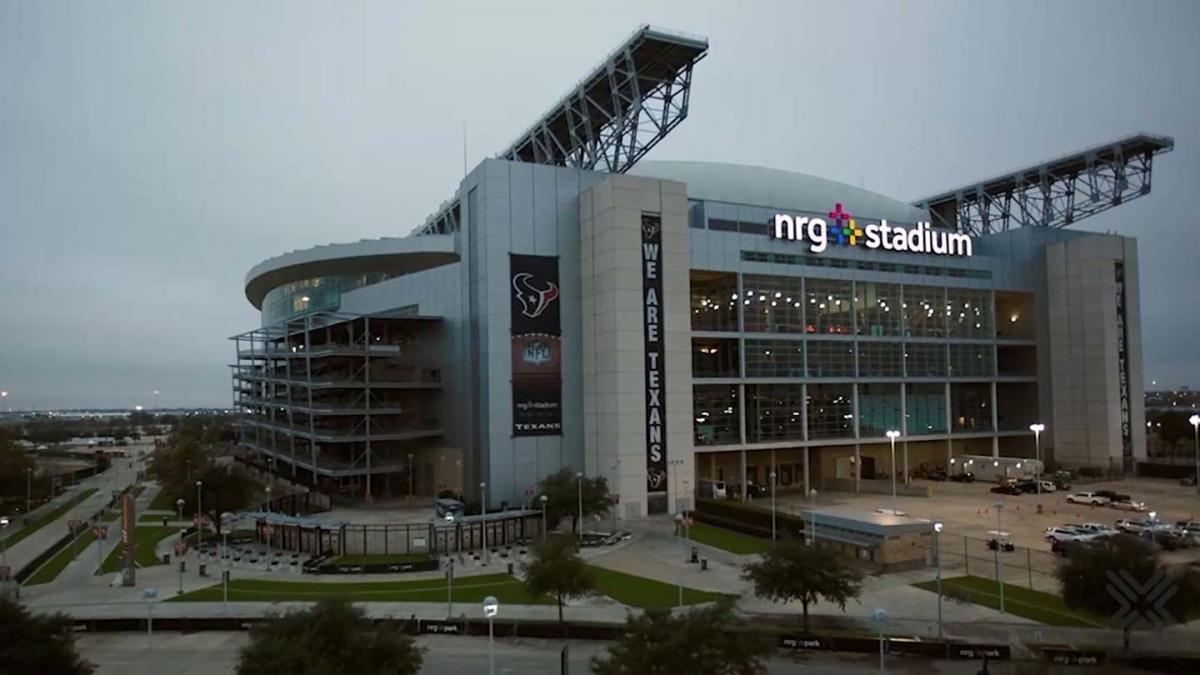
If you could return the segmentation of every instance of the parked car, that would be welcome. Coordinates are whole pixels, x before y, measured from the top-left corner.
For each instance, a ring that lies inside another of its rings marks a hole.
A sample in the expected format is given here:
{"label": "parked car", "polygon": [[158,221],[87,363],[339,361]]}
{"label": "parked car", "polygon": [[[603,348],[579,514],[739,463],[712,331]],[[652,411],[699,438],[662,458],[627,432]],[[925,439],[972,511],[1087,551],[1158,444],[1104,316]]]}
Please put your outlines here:
{"label": "parked car", "polygon": [[1011,540],[992,538],[987,541],[987,548],[990,550],[996,550],[998,549],[1004,552],[1010,552],[1015,551],[1015,546]]}
{"label": "parked car", "polygon": [[1096,534],[1086,532],[1076,528],[1067,526],[1048,527],[1043,537],[1054,542],[1075,542],[1090,541],[1096,538]]}
{"label": "parked car", "polygon": [[1118,502],[1131,501],[1132,499],[1131,495],[1108,490],[1097,490],[1093,493],[1099,496],[1107,498],[1111,502]]}
{"label": "parked car", "polygon": [[1055,472],[1053,480],[1055,485],[1058,490],[1067,490],[1071,489],[1072,475],[1070,471],[1060,470]]}
{"label": "parked car", "polygon": [[1023,493],[1036,493],[1037,489],[1037,482],[1031,479],[1020,479],[1013,482],[1012,485],[1018,489]]}
{"label": "parked car", "polygon": [[1112,501],[1107,505],[1113,508],[1119,510],[1139,512],[1143,512],[1147,510],[1144,502],[1129,500],[1123,500],[1119,501]]}
{"label": "parked car", "polygon": [[1091,533],[1101,537],[1115,535],[1118,531],[1112,527],[1100,523],[1090,522],[1077,525],[1069,525],[1069,527],[1073,527],[1079,530]]}
{"label": "parked car", "polygon": [[1197,479],[1195,475],[1191,475],[1180,479],[1179,484],[1182,486],[1197,486]]}
{"label": "parked car", "polygon": [[1020,495],[1024,492],[1014,484],[1004,483],[990,488],[991,493],[1010,495]]}
{"label": "parked car", "polygon": [[1077,492],[1067,496],[1067,502],[1075,504],[1103,505],[1108,503],[1109,499],[1094,492]]}
{"label": "parked car", "polygon": [[1162,521],[1145,518],[1143,519],[1122,519],[1115,522],[1116,529],[1125,533],[1139,535],[1147,531],[1158,531],[1170,528]]}
{"label": "parked car", "polygon": [[1164,550],[1171,551],[1186,547],[1190,543],[1187,536],[1182,532],[1172,529],[1156,529],[1150,531],[1150,535],[1152,542]]}
{"label": "parked car", "polygon": [[959,482],[969,483],[974,482],[975,478],[974,473],[966,471],[950,475],[949,480]]}
{"label": "parked car", "polygon": [[1053,481],[1047,480],[1041,480],[1041,492],[1046,493],[1055,492],[1057,491],[1057,487]]}
{"label": "parked car", "polygon": [[717,499],[723,499],[727,498],[727,488],[724,481],[716,480],[701,480],[698,484],[700,498]]}

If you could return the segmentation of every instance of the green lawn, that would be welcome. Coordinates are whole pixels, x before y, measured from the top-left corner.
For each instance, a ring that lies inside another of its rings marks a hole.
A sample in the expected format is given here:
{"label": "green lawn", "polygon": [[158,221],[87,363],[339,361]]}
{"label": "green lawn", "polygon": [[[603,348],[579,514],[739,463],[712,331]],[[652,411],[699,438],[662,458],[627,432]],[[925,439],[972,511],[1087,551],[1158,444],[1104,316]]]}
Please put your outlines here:
{"label": "green lawn", "polygon": [[399,564],[426,561],[432,557],[427,554],[421,554],[361,555],[350,555],[340,556],[330,560],[327,564],[356,565]]}
{"label": "green lawn", "polygon": [[[229,601],[314,601],[329,598],[337,598],[357,602],[368,601],[443,602],[447,600],[446,580],[442,578],[415,581],[379,582],[283,582],[233,578],[229,584]],[[531,598],[521,582],[505,573],[455,578],[452,590],[454,603],[480,603],[490,594],[503,603],[520,604],[554,604],[549,598]],[[170,601],[222,601],[222,584],[211,586],[171,598]]]}
{"label": "green lawn", "polygon": [[[1011,584],[1004,584],[1005,612],[1050,625],[1076,627],[1106,627],[1103,619],[1085,612],[1068,608],[1060,596],[1032,590]],[[954,592],[973,603],[999,610],[999,585],[993,580],[972,576],[961,576],[942,580],[943,593]],[[936,580],[914,584],[919,588],[936,592]]]}
{"label": "green lawn", "polygon": [[30,525],[16,532],[5,540],[6,546],[10,547],[18,542],[31,535],[46,525],[60,518],[73,508],[97,492],[96,488],[88,488],[75,495],[69,500],[52,511],[39,517],[31,522]]}
{"label": "green lawn", "polygon": [[696,522],[690,529],[691,539],[696,542],[708,545],[741,555],[764,553],[770,549],[771,543],[769,539],[753,536],[703,523]]}
{"label": "green lawn", "polygon": [[[155,547],[157,543],[166,537],[178,534],[179,529],[174,527],[150,526],[137,526],[135,530],[135,562],[138,567],[146,567],[163,564],[155,554]],[[101,566],[101,573],[105,574],[119,572],[122,566],[119,528],[110,528],[109,542],[114,542],[110,551]],[[116,537],[111,536],[114,532],[118,533]]]}
{"label": "green lawn", "polygon": [[[594,566],[589,566],[594,576],[598,592],[628,606],[646,609],[677,607],[679,602],[679,585],[665,583]],[[724,595],[685,587],[683,597],[684,604],[689,605],[718,600]]]}
{"label": "green lawn", "polygon": [[95,540],[95,533],[90,527],[83,531],[74,544],[69,544],[42,565],[25,581],[25,585],[35,585],[48,583],[54,580],[68,565],[74,559],[76,551],[82,551]]}
{"label": "green lawn", "polygon": [[160,488],[146,510],[156,510],[169,511],[173,513],[177,511],[175,500],[165,489]]}
{"label": "green lawn", "polygon": [[[167,518],[168,522],[174,522],[178,520],[178,514],[173,512],[170,515],[166,514],[150,514],[144,513],[137,518],[138,523],[161,523],[164,516]],[[188,514],[185,514],[185,520],[191,521],[192,516]]]}

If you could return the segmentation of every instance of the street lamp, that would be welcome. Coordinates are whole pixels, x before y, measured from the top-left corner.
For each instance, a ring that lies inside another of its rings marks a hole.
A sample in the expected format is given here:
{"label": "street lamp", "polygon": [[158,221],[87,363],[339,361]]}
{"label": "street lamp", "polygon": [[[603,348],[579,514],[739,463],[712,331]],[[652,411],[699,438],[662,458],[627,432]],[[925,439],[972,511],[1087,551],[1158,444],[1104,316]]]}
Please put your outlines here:
{"label": "street lamp", "polygon": [[578,535],[580,541],[582,541],[583,531],[583,518],[582,495],[582,486],[583,472],[577,472],[576,475],[577,481],[578,503],[578,526],[579,530]]}
{"label": "street lamp", "polygon": [[1028,427],[1035,435],[1036,456],[1038,463],[1036,478],[1037,488],[1037,494],[1040,498],[1042,492],[1041,479],[1041,464],[1040,441],[1040,433],[1045,430],[1045,425],[1040,423],[1034,423]]}
{"label": "street lamp", "polygon": [[816,545],[817,541],[817,527],[816,523],[817,517],[815,510],[815,499],[818,493],[816,489],[811,489],[809,493],[810,501],[810,517],[812,529],[811,539],[812,545]]}
{"label": "street lamp", "polygon": [[[678,607],[683,607],[683,568],[680,568],[678,579]],[[683,541],[682,535],[684,528],[684,517],[682,513],[676,513],[675,518],[677,529],[677,536],[679,536],[682,543]],[[687,546],[685,543],[685,563],[687,554]]]}
{"label": "street lamp", "polygon": [[[6,537],[0,550],[0,567],[7,567],[6,554],[8,545]],[[7,529],[10,523],[9,517],[0,517],[0,531]]]}
{"label": "street lamp", "polygon": [[498,613],[499,604],[495,596],[489,596],[484,599],[483,606],[484,615],[488,619],[489,633],[489,674],[494,675],[495,671],[494,656],[494,635],[493,622],[495,617]]}
{"label": "street lamp", "polygon": [[769,478],[771,483],[771,532],[772,546],[775,546],[776,536],[776,479],[777,475],[775,471],[771,471],[769,474]]}
{"label": "street lamp", "polygon": [[490,559],[487,544],[487,529],[486,525],[487,507],[487,499],[486,495],[487,483],[482,481],[479,485],[481,492],[481,518],[482,540],[484,557],[483,564],[487,565]]}
{"label": "street lamp", "polygon": [[271,497],[272,487],[268,484],[265,488],[266,498],[266,510],[268,515],[266,531],[267,537],[267,551],[268,565],[267,569],[270,570],[271,540],[272,530],[270,518],[271,510]]}
{"label": "street lamp", "polygon": [[997,520],[996,543],[994,551],[997,580],[999,589],[999,611],[1003,614],[1005,610],[1004,585],[1002,575],[1002,563],[999,554],[1002,543],[1001,514],[1004,505],[1001,501],[994,504]]}
{"label": "street lamp", "polygon": [[541,505],[542,515],[542,535],[543,543],[545,543],[547,538],[547,511],[548,495],[542,494],[539,499]]}
{"label": "street lamp", "polygon": [[179,498],[176,500],[176,504],[178,512],[178,520],[182,523],[184,519],[183,514],[183,508],[185,504],[185,500],[183,498]]}
{"label": "street lamp", "polygon": [[1200,492],[1200,414],[1193,414],[1188,420],[1192,425],[1194,429],[1195,447],[1196,475],[1196,481],[1197,491]]}
{"label": "street lamp", "polygon": [[896,473],[895,443],[897,438],[902,434],[897,430],[888,430],[885,435],[890,439],[891,451],[892,497],[893,515],[898,515],[897,500]]}
{"label": "street lamp", "polygon": [[158,596],[157,589],[153,588],[147,588],[142,591],[142,596],[146,603],[147,609],[147,633],[148,645],[152,634],[152,601]]}
{"label": "street lamp", "polygon": [[886,673],[885,656],[885,647],[884,628],[888,618],[888,614],[886,610],[882,609],[875,609],[872,614],[872,620],[878,625],[879,645],[879,673]]}
{"label": "street lamp", "polygon": [[[178,588],[177,595],[183,595],[183,568],[184,562],[181,558],[176,561],[178,569]],[[181,525],[180,528],[180,540],[181,544],[185,541],[186,533],[186,528]]]}
{"label": "street lamp", "polygon": [[202,522],[203,518],[202,511],[202,480],[197,480],[195,483],[197,490],[196,524],[197,530],[197,556],[199,556],[203,533],[202,528]]}
{"label": "street lamp", "polygon": [[943,522],[939,521],[935,521],[933,525],[934,559],[936,570],[936,586],[938,603],[937,608],[938,636],[939,640],[943,639],[942,587],[942,577],[940,563],[940,551],[939,536],[944,528]]}

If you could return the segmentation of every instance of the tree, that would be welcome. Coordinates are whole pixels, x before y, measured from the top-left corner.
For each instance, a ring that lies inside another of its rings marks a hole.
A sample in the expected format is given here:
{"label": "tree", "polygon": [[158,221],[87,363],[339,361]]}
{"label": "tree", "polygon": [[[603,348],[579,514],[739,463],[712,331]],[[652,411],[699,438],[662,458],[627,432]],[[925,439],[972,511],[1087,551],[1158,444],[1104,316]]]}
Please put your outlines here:
{"label": "tree", "polygon": [[0,596],[0,673],[41,673],[57,675],[87,675],[93,672],[93,665],[82,659],[75,645],[75,636],[70,619],[61,614],[48,615],[40,614],[36,615],[12,599]]}
{"label": "tree", "polygon": [[578,555],[574,538],[566,536],[555,536],[534,547],[534,559],[525,565],[526,580],[525,584],[529,594],[536,597],[545,594],[556,597],[558,605],[559,623],[563,622],[563,600],[589,595],[594,590],[595,582],[589,568]]}
{"label": "tree", "polygon": [[760,634],[736,631],[731,601],[723,601],[713,605],[673,615],[669,610],[649,610],[643,615],[629,618],[624,635],[602,656],[594,657],[591,663],[594,675],[757,675],[767,672],[763,659],[774,649],[770,640]]}
{"label": "tree", "polygon": [[356,675],[406,675],[419,673],[423,658],[423,650],[396,624],[376,624],[364,616],[363,611],[342,600],[325,600],[306,610],[290,612],[261,623],[251,629],[249,643],[239,652],[238,675],[274,675],[278,673],[311,673],[321,675],[351,674]]}
{"label": "tree", "polygon": [[[242,509],[253,503],[259,493],[260,483],[244,471],[232,465],[224,465],[210,464],[199,474],[194,477],[202,482],[201,503],[204,513],[208,515],[216,529],[217,534],[221,533],[221,514]],[[193,483],[190,498],[195,499],[195,488]],[[185,496],[185,502],[189,502],[189,498]],[[194,509],[194,500],[190,503]]]}
{"label": "tree", "polygon": [[1188,420],[1189,415],[1176,411],[1167,411],[1158,416],[1155,420],[1159,437],[1166,445],[1173,447],[1181,440],[1192,437],[1193,430]]}
{"label": "tree", "polygon": [[778,602],[800,601],[803,612],[804,630],[809,631],[809,608],[822,600],[836,604],[844,611],[847,600],[858,598],[863,575],[851,560],[841,555],[833,548],[822,543],[807,546],[799,540],[782,540],[758,562],[744,566],[743,578],[753,583],[756,596]]}
{"label": "tree", "polygon": [[1082,609],[1104,617],[1119,615],[1125,607],[1108,589],[1114,585],[1108,573],[1111,571],[1124,577],[1126,573],[1143,589],[1160,570],[1176,585],[1175,593],[1165,604],[1165,609],[1178,621],[1187,620],[1189,611],[1200,605],[1200,594],[1195,576],[1171,571],[1162,565],[1152,545],[1134,536],[1122,534],[1092,544],[1071,546],[1056,571],[1065,605],[1073,609]]}
{"label": "tree", "polygon": [[[557,524],[564,516],[569,516],[573,519],[572,532],[576,531],[579,509],[580,481],[569,468],[564,468],[542,480],[539,486],[539,496],[545,494],[548,498],[546,506],[548,523]],[[610,506],[608,485],[605,477],[582,478],[582,502],[584,516],[604,514]]]}

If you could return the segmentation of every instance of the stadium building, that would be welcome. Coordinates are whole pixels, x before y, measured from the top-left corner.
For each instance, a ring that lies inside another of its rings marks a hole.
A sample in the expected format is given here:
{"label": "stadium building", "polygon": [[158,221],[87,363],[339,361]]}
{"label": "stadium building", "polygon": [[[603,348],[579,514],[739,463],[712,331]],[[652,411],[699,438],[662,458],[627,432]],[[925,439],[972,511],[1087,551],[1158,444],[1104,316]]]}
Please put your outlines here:
{"label": "stadium building", "polygon": [[1145,452],[1137,248],[1131,238],[1072,230],[1065,226],[1149,192],[1153,156],[1174,147],[1171,138],[1137,135],[924,199],[903,201],[819,177],[782,170],[711,162],[638,161],[687,115],[693,69],[708,49],[707,40],[643,26],[507,149],[473,167],[438,211],[408,236],[320,246],[267,259],[246,275],[245,296],[262,314],[261,327],[235,337],[234,400],[245,412],[241,442],[245,451],[273,460],[276,470],[364,501],[461,489],[496,506],[529,501],[540,478],[563,467],[608,478],[622,518],[679,509],[704,479],[763,485],[774,470],[781,488],[868,490],[879,476],[931,467],[961,471],[958,456],[1035,457],[1039,449],[1029,425],[1043,423],[1039,452],[1062,467],[1127,471]]}

